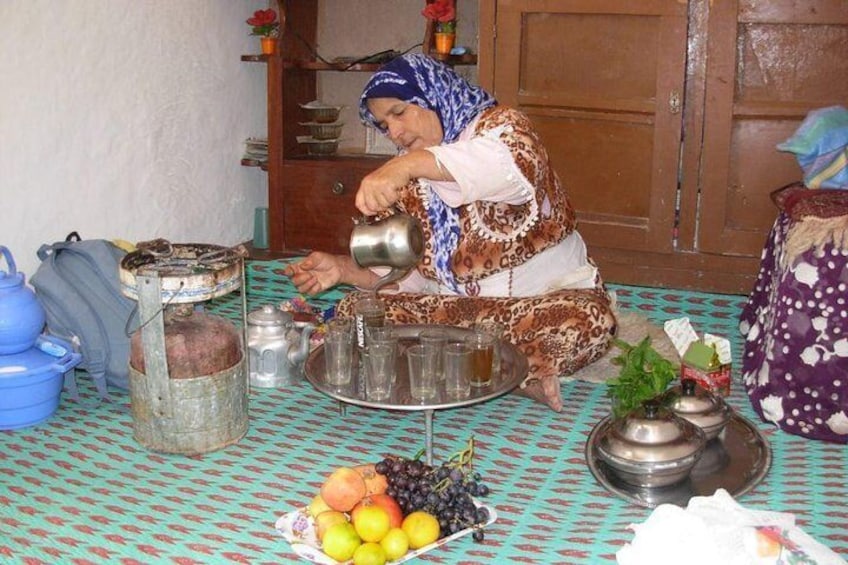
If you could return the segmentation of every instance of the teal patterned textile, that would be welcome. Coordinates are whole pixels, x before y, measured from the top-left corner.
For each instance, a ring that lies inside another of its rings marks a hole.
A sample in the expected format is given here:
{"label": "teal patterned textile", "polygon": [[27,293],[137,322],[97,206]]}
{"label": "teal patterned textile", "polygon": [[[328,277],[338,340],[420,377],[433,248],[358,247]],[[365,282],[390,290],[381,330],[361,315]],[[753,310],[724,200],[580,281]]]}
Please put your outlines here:
{"label": "teal patterned textile", "polygon": [[[133,440],[129,396],[117,390],[114,403],[99,403],[95,390],[83,387],[81,403],[63,399],[56,414],[42,425],[0,433],[0,564],[25,564],[287,564],[300,561],[273,526],[278,516],[309,503],[325,476],[337,466],[376,461],[386,453],[413,455],[424,443],[424,415],[419,413],[395,412],[350,406],[342,416],[337,402],[302,383],[284,390],[254,390],[250,396],[250,431],[240,442],[219,451],[192,457],[148,452]],[[499,520],[487,528],[483,544],[464,537],[420,557],[421,562],[450,564],[489,563],[614,563],[616,551],[633,537],[627,525],[645,520],[651,511],[609,493],[595,481],[584,461],[584,444],[591,429],[608,411],[604,385],[571,381],[563,385],[565,409],[559,414],[518,395],[507,395],[479,405],[436,412],[434,424],[434,456],[438,461],[464,446],[470,434],[476,436],[476,465],[492,490],[486,501],[497,508]],[[622,308],[641,311],[655,322],[688,315],[697,331],[724,335],[733,341],[735,379],[729,404],[759,427],[774,449],[774,463],[764,482],[738,500],[746,507],[794,513],[806,533],[848,558],[846,487],[848,480],[848,450],[843,446],[804,439],[758,421],[737,378],[742,341],[735,330],[745,297],[613,285]],[[250,308],[297,298],[281,273],[282,261],[249,265],[247,297]],[[242,299],[236,294],[210,303],[210,309],[238,320]],[[318,309],[330,308],[341,292],[310,300]]]}

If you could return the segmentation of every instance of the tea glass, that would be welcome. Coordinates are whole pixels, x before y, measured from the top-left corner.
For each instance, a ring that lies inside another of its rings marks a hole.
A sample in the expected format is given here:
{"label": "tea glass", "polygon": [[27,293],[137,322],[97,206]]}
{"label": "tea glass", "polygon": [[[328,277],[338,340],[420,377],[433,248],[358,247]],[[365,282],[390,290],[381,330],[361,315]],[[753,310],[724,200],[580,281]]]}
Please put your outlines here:
{"label": "tea glass", "polygon": [[505,326],[499,322],[485,320],[475,323],[471,330],[476,333],[483,333],[491,335],[495,338],[495,347],[493,355],[493,362],[492,371],[495,376],[500,375],[501,369],[501,349],[500,344],[505,334]]}
{"label": "tea glass", "polygon": [[325,334],[338,334],[347,336],[351,341],[353,338],[353,328],[354,326],[353,321],[349,318],[334,317],[327,321]]}
{"label": "tea glass", "polygon": [[444,349],[448,339],[448,334],[444,329],[438,328],[428,328],[418,333],[419,343],[428,349],[432,349],[436,358],[436,377],[439,382],[443,381],[445,377],[444,372]]}
{"label": "tea glass", "polygon": [[444,366],[445,392],[448,399],[457,400],[467,398],[470,393],[470,383],[469,379],[472,369],[472,351],[470,347],[463,343],[453,342],[445,345],[443,353],[444,357]]}
{"label": "tea glass", "polygon": [[366,327],[379,327],[384,325],[385,319],[385,304],[374,294],[364,296],[357,301],[354,306],[354,313],[357,342],[358,348],[364,348],[366,344]]}
{"label": "tea glass", "polygon": [[325,335],[323,347],[326,367],[326,379],[328,384],[336,386],[344,386],[350,383],[354,365],[354,354],[353,341],[350,336],[340,332],[335,333],[329,333]]}
{"label": "tea glass", "polygon": [[362,352],[366,389],[366,399],[374,401],[380,401],[388,399],[391,395],[391,389],[395,379],[396,363],[396,348],[394,344],[380,343],[372,343]]}
{"label": "tea glass", "polygon": [[434,353],[420,344],[415,344],[406,349],[405,353],[408,360],[408,371],[410,394],[414,400],[425,401],[434,398],[437,392],[436,383],[436,374],[435,370],[436,366]]}
{"label": "tea glass", "polygon": [[472,367],[469,379],[471,387],[482,387],[487,386],[491,383],[493,372],[493,359],[497,340],[492,335],[485,333],[472,333],[465,337],[464,343],[469,346],[472,352]]}

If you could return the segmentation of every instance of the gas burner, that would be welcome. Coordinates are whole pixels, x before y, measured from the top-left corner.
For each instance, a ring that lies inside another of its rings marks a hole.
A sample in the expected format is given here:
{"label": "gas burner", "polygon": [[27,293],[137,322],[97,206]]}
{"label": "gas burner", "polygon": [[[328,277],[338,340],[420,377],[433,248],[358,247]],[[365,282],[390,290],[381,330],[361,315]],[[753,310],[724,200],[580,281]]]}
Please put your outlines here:
{"label": "gas burner", "polygon": [[248,255],[244,246],[230,247],[208,244],[174,244],[162,238],[138,244],[138,249],[126,255],[121,262],[120,269],[121,292],[130,299],[138,300],[138,287],[137,276],[151,277],[159,276],[163,303],[191,303],[204,301],[228,294],[241,286],[241,262]]}

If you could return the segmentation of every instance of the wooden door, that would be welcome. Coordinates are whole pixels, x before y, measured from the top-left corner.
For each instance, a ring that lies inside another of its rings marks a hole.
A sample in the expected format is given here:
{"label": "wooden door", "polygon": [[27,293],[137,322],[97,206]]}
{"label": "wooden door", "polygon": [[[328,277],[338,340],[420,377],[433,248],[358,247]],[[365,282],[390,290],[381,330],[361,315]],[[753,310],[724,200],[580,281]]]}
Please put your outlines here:
{"label": "wooden door", "polygon": [[700,252],[738,256],[759,257],[768,232],[778,214],[769,197],[770,192],[802,178],[802,171],[793,154],[778,151],[774,146],[790,137],[810,110],[838,104],[848,105],[848,3],[844,0],[770,0],[723,0],[711,3],[708,28],[708,52],[698,245]]}
{"label": "wooden door", "polygon": [[686,51],[687,3],[669,0],[496,0],[493,10],[485,4],[480,10],[483,19],[493,11],[495,22],[494,37],[481,36],[481,52],[492,48],[494,65],[481,61],[481,83],[493,91],[499,101],[528,113],[541,134],[557,170],[578,212],[579,228],[590,247],[672,253],[680,146]]}

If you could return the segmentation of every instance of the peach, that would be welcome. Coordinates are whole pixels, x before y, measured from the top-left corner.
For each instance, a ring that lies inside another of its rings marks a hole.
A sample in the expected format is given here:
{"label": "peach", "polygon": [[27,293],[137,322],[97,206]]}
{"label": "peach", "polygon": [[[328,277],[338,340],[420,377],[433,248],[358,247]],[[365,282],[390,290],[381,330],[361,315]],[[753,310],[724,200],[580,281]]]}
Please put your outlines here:
{"label": "peach", "polygon": [[363,478],[366,484],[367,495],[382,494],[388,489],[388,483],[386,477],[375,470],[375,464],[364,464],[353,467]]}
{"label": "peach", "polygon": [[342,512],[330,510],[323,512],[314,517],[315,532],[318,540],[323,542],[324,535],[329,528],[335,524],[348,522],[348,517]]}
{"label": "peach", "polygon": [[368,506],[379,506],[383,508],[389,516],[390,524],[390,528],[400,528],[403,520],[403,513],[401,508],[394,498],[387,494],[381,493],[366,496],[350,511],[351,522],[355,522],[358,514],[361,509]]}
{"label": "peach", "polygon": [[344,512],[348,512],[360,501],[366,496],[367,490],[365,479],[355,469],[347,467],[340,467],[333,471],[321,487],[320,494],[325,503],[333,510]]}
{"label": "peach", "polygon": [[327,511],[332,510],[326,503],[323,499],[320,494],[316,494],[311,501],[307,508],[308,513],[311,517],[315,517],[323,512]]}

